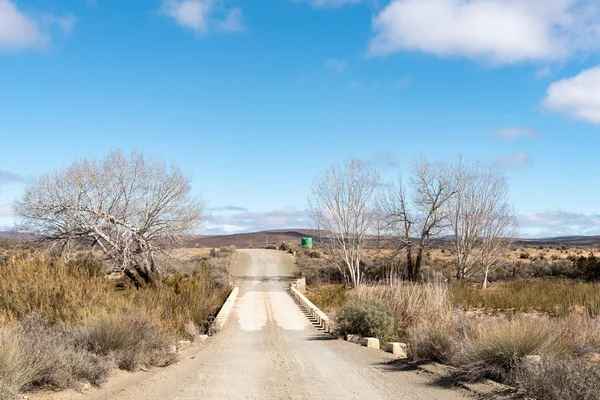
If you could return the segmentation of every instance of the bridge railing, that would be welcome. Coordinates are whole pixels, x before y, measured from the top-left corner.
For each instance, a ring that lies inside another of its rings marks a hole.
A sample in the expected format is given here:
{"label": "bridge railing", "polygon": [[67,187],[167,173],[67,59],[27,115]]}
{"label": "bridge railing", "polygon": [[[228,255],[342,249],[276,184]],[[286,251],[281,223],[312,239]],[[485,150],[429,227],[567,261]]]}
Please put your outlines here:
{"label": "bridge railing", "polygon": [[334,333],[334,323],[329,318],[326,314],[317,307],[301,293],[298,289],[293,286],[290,287],[290,292],[297,301],[310,315],[316,321],[318,326],[327,332]]}

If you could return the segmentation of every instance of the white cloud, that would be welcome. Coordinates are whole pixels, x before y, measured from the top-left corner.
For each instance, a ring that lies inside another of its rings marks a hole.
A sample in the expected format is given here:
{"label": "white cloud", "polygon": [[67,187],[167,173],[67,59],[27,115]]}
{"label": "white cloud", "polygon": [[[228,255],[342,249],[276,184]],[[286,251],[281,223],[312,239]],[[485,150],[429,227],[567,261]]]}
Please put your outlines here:
{"label": "white cloud", "polygon": [[576,52],[597,50],[600,46],[600,8],[591,0],[394,0],[372,19],[375,36],[369,45],[370,54],[383,55],[405,50],[436,54],[440,56],[456,56],[488,61],[494,64],[514,64],[520,62],[558,60],[568,58]]}
{"label": "white cloud", "polygon": [[239,32],[244,30],[243,22],[243,12],[240,8],[225,9],[218,0],[163,0],[161,10],[163,14],[173,19],[179,26],[190,29],[199,34],[207,33],[212,29],[225,32]]}
{"label": "white cloud", "polygon": [[206,227],[206,234],[226,234],[237,233],[290,228],[302,228],[310,226],[308,211],[288,207],[286,208],[262,212],[256,212],[246,211],[230,214],[221,215],[217,214],[210,217]]}
{"label": "white cloud", "polygon": [[575,77],[563,79],[553,83],[549,86],[543,105],[550,110],[566,114],[583,121],[600,124],[600,66],[583,71]]}
{"label": "white cloud", "polygon": [[208,28],[208,21],[213,3],[209,1],[186,0],[182,1],[172,0],[163,2],[163,10],[165,14],[173,18],[177,24],[183,27],[189,28],[197,32],[205,32]]}
{"label": "white cloud", "polygon": [[38,13],[28,14],[18,8],[15,3],[8,0],[0,0],[0,51],[17,51],[31,49],[44,49],[50,44],[53,30],[57,28],[64,33],[69,33],[77,21],[77,18],[71,14],[64,16],[58,16],[51,14]]}
{"label": "white cloud", "polygon": [[11,1],[5,0],[0,0],[0,50],[19,50],[44,47],[47,43],[49,39],[41,30],[38,22],[18,9]]}
{"label": "white cloud", "polygon": [[330,59],[326,60],[325,64],[326,68],[336,74],[342,74],[346,71],[348,63],[344,60],[336,59],[331,58],[333,59]]}
{"label": "white cloud", "polygon": [[522,126],[518,127],[512,127],[499,130],[495,132],[495,135],[505,139],[515,139],[519,137],[535,137],[538,135],[537,131],[529,127]]}
{"label": "white cloud", "polygon": [[520,152],[512,155],[500,157],[496,160],[496,163],[501,166],[512,167],[520,167],[532,165],[533,163],[531,159],[528,154],[524,152]]}
{"label": "white cloud", "polygon": [[348,82],[346,86],[351,89],[356,89],[362,86],[363,84],[363,82],[358,80],[354,80],[349,82]]}
{"label": "white cloud", "polygon": [[519,222],[524,231],[526,231],[535,236],[549,237],[550,236],[575,235],[587,235],[600,234],[600,215],[594,214],[585,214],[555,210],[536,213],[526,213],[519,216]]}

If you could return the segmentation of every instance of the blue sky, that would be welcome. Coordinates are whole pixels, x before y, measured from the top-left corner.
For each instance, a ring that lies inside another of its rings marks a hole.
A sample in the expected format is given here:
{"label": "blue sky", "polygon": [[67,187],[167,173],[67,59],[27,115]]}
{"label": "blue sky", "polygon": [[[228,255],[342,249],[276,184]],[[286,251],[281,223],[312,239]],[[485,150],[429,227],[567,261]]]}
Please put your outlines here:
{"label": "blue sky", "polygon": [[81,157],[101,157],[112,149],[139,150],[176,163],[193,176],[194,191],[206,197],[214,211],[207,233],[310,226],[304,209],[310,183],[317,172],[350,155],[376,162],[386,178],[393,178],[421,153],[433,160],[452,160],[459,155],[501,165],[509,178],[515,207],[520,216],[523,235],[600,234],[600,180],[598,176],[600,137],[600,5],[590,0],[310,0],[147,0],[143,1],[75,0],[0,0],[0,226],[12,226],[10,203],[23,192],[24,185],[46,171],[62,167]]}

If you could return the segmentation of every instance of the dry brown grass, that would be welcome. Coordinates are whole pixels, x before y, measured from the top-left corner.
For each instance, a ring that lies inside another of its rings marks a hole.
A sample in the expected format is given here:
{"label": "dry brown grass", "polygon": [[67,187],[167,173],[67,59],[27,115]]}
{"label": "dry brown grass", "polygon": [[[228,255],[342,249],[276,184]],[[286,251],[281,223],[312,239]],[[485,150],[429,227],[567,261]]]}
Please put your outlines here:
{"label": "dry brown grass", "polygon": [[542,318],[535,318],[520,317],[508,320],[500,319],[473,323],[469,334],[458,344],[458,348],[451,357],[451,362],[459,368],[459,376],[464,380],[475,381],[487,378],[506,383],[514,383],[514,374],[521,362],[522,358],[528,355],[541,355],[564,356],[573,352],[573,344],[569,337],[563,334],[559,321]]}
{"label": "dry brown grass", "polygon": [[564,317],[574,312],[585,312],[592,316],[600,315],[600,284],[566,279],[536,279],[501,282],[483,291],[478,285],[456,283],[450,286],[450,291],[453,304],[466,311],[471,310],[481,310],[492,313],[511,311],[512,312],[539,312],[554,316]]}
{"label": "dry brown grass", "polygon": [[[9,398],[22,390],[43,386],[58,388],[77,387],[82,381],[100,385],[114,364],[123,369],[135,370],[142,366],[164,366],[176,360],[172,348],[177,338],[186,338],[192,326],[195,331],[206,331],[229,292],[228,275],[222,270],[217,271],[206,259],[191,258],[184,263],[187,274],[177,273],[165,278],[159,286],[138,290],[126,284],[118,291],[116,281],[107,279],[95,273],[96,267],[77,264],[64,265],[61,260],[27,252],[12,252],[0,268],[0,326],[0,369],[0,398]],[[219,263],[221,269],[227,263]]]}
{"label": "dry brown grass", "polygon": [[536,399],[551,400],[598,400],[600,396],[600,369],[597,363],[592,363],[584,359],[571,357],[543,357],[540,363],[532,365],[524,365],[517,369],[515,375],[516,382],[530,396]]}
{"label": "dry brown grass", "polygon": [[88,322],[83,328],[84,333],[82,341],[86,348],[93,353],[112,359],[121,370],[134,371],[144,366],[165,366],[171,364],[178,358],[171,348],[173,342],[161,331],[159,327],[148,320],[137,315],[107,315]]}
{"label": "dry brown grass", "polygon": [[5,321],[18,321],[30,314],[35,313],[49,323],[63,322],[74,325],[81,324],[97,315],[112,314],[136,314],[144,316],[158,325],[163,330],[174,336],[181,336],[185,334],[185,324],[191,321],[203,329],[226,298],[229,289],[225,282],[215,280],[213,276],[215,272],[206,261],[188,261],[189,269],[194,272],[189,275],[176,274],[165,279],[160,287],[139,290],[127,285],[121,290],[116,290],[114,282],[99,276],[90,276],[85,269],[67,267],[59,260],[43,256],[26,256],[20,255],[7,267],[0,268],[0,314]]}

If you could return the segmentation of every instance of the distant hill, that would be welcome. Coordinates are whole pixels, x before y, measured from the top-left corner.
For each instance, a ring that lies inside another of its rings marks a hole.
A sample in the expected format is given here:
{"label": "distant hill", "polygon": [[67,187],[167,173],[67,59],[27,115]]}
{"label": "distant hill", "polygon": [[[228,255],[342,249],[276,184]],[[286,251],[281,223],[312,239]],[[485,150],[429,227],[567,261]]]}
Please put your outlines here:
{"label": "distant hill", "polygon": [[522,245],[559,245],[582,246],[592,246],[600,244],[600,236],[563,236],[561,237],[542,238],[530,239],[519,239],[517,242]]}
{"label": "distant hill", "polygon": [[[208,236],[197,236],[186,238],[184,246],[189,247],[215,247],[235,245],[238,248],[246,248],[250,246],[258,247],[267,244],[278,244],[282,241],[300,243],[303,237],[311,237],[315,238],[319,236],[318,231],[309,229],[285,229],[283,230],[274,230],[257,232],[226,235]],[[600,244],[600,236],[564,236],[560,237],[527,239],[517,239],[516,244],[523,246],[534,246],[547,245],[592,246]]]}
{"label": "distant hill", "polygon": [[[273,230],[257,232],[226,235],[204,236],[189,236],[184,239],[183,246],[192,248],[197,247],[202,247],[206,248],[235,245],[238,248],[247,248],[250,246],[259,247],[268,244],[280,244],[282,241],[300,243],[303,237],[310,237],[317,238],[319,234],[318,230],[304,229],[284,229],[282,230]],[[559,246],[563,245],[576,246],[595,246],[600,244],[600,236],[562,236],[558,237],[527,239],[523,238],[517,239],[516,244],[522,246]],[[17,239],[12,232],[6,231],[0,231],[0,238],[5,239]]]}
{"label": "distant hill", "polygon": [[314,237],[318,236],[317,230],[303,229],[288,229],[286,230],[274,230],[257,232],[226,235],[208,236],[198,236],[186,238],[185,243],[185,247],[215,247],[235,245],[238,248],[248,248],[249,246],[258,247],[267,244],[279,244],[283,241],[288,242],[296,242],[300,244],[302,237]]}

